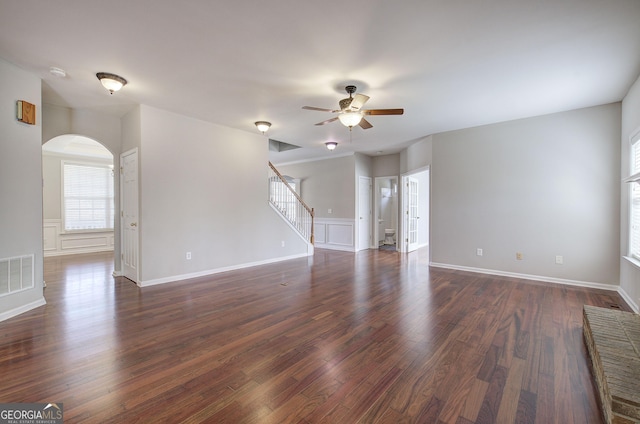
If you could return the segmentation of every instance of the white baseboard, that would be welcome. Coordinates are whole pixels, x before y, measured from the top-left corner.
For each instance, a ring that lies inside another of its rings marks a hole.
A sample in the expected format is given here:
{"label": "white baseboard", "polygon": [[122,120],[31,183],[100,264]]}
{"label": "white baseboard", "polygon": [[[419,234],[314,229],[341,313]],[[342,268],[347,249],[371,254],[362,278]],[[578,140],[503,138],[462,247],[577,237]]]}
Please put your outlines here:
{"label": "white baseboard", "polygon": [[315,247],[316,248],[321,249],[336,250],[350,252],[354,252],[356,251],[355,247],[351,246],[344,246],[335,244],[317,243],[316,242]]}
{"label": "white baseboard", "polygon": [[46,304],[46,301],[43,296],[41,299],[8,311],[4,312],[0,314],[0,322],[9,319],[26,312]]}
{"label": "white baseboard", "polygon": [[640,314],[640,308],[632,299],[626,292],[622,287],[618,287],[617,290],[620,295],[636,314]]}
{"label": "white baseboard", "polygon": [[214,269],[207,270],[191,273],[143,281],[143,280],[137,283],[139,287],[143,287],[174,282],[211,275],[224,272],[238,270],[246,268],[274,263],[294,259],[311,256],[313,255],[313,249],[310,249],[310,253],[306,253],[271,259],[236,265]]}
{"label": "white baseboard", "polygon": [[76,249],[60,251],[44,251],[44,257],[50,257],[70,255],[74,255],[90,253],[112,252],[114,251],[113,247],[108,247],[104,248],[101,247],[97,248],[88,248]]}
{"label": "white baseboard", "polygon": [[614,291],[620,291],[620,287],[616,285],[565,279],[535,275],[522,274],[495,270],[470,267],[455,265],[431,262],[430,266],[449,269],[501,276],[545,282],[568,285]]}

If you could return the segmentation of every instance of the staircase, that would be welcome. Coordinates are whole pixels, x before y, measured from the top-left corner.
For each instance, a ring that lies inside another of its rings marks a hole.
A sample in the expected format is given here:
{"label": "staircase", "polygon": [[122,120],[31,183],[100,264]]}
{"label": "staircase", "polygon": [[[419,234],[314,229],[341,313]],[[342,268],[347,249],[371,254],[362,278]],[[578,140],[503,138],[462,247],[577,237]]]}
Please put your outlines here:
{"label": "staircase", "polygon": [[304,240],[311,244],[314,244],[314,210],[305,203],[270,161],[269,163],[269,201],[273,208],[278,211],[285,220],[290,224],[293,229],[297,231]]}

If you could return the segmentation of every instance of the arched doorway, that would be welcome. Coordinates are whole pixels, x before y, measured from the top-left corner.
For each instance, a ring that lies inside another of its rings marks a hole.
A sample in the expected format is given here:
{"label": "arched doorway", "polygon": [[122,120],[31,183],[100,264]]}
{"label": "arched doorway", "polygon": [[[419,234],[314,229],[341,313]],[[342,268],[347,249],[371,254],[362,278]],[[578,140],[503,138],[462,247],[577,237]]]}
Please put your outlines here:
{"label": "arched doorway", "polygon": [[44,257],[53,256],[113,251],[115,243],[114,232],[115,210],[114,203],[115,187],[113,154],[97,141],[80,135],[68,134],[55,137],[45,143],[42,148],[43,182],[43,235]]}

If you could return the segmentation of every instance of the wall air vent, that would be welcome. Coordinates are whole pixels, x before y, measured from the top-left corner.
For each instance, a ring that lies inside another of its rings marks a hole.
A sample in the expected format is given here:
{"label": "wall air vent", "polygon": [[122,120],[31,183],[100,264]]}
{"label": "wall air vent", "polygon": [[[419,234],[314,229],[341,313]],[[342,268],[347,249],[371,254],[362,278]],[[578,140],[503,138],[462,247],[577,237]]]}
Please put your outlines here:
{"label": "wall air vent", "polygon": [[24,290],[34,288],[34,255],[23,256],[0,259],[0,296],[6,295]]}

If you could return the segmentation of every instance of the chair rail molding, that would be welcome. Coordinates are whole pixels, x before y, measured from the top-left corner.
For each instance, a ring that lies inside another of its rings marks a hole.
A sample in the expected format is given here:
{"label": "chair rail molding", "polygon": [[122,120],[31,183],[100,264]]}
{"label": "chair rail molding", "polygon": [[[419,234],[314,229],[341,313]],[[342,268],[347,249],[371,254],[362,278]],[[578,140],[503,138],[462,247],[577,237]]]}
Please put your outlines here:
{"label": "chair rail molding", "polygon": [[62,231],[62,221],[59,219],[43,219],[43,249],[45,257],[73,254],[101,252],[114,250],[114,231],[66,232]]}

